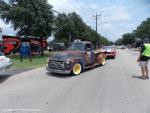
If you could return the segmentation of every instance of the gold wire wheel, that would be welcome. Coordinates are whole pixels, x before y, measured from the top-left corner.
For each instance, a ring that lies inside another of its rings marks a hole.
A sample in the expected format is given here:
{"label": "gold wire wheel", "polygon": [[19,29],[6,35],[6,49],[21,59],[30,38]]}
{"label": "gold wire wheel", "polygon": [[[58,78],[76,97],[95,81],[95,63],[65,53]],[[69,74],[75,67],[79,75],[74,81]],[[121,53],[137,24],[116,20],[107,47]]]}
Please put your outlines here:
{"label": "gold wire wheel", "polygon": [[99,54],[97,57],[97,63],[103,66],[104,64],[105,66],[106,60],[104,54]]}
{"label": "gold wire wheel", "polygon": [[74,65],[73,70],[73,74],[75,75],[79,75],[81,73],[82,69],[81,64],[78,63]]}
{"label": "gold wire wheel", "polygon": [[101,65],[105,65],[106,61],[105,57],[104,59],[103,57]]}

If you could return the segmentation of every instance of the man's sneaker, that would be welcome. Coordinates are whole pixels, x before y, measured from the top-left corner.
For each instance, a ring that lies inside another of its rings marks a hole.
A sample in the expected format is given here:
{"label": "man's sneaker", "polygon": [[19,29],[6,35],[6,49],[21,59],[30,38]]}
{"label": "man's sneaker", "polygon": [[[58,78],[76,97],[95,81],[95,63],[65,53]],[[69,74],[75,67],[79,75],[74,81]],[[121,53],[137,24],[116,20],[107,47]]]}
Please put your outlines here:
{"label": "man's sneaker", "polygon": [[146,76],[141,76],[138,78],[145,80],[147,79]]}
{"label": "man's sneaker", "polygon": [[149,79],[149,77],[147,76],[144,78]]}

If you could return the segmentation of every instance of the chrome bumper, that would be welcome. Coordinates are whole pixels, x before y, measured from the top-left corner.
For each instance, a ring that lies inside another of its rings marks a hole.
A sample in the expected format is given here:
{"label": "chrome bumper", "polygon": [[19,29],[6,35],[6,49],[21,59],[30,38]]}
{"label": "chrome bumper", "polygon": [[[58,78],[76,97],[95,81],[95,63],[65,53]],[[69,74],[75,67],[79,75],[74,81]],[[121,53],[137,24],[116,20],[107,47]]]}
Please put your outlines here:
{"label": "chrome bumper", "polygon": [[69,70],[62,70],[52,69],[48,68],[48,64],[46,64],[46,70],[52,73],[67,74],[70,74],[72,72]]}
{"label": "chrome bumper", "polygon": [[4,67],[2,67],[0,69],[0,71],[4,69],[9,69],[12,65],[13,67],[13,63],[12,63],[8,65]]}

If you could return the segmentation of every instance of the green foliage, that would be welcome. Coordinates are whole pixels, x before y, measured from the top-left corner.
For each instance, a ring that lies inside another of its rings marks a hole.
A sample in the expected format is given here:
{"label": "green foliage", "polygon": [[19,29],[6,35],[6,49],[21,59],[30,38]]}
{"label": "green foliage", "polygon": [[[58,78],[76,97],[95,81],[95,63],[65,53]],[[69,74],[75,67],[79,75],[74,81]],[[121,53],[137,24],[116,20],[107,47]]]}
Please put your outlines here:
{"label": "green foliage", "polygon": [[135,37],[140,37],[138,38],[144,39],[145,37],[149,37],[150,39],[150,18],[146,19],[148,20],[142,22],[137,28],[137,29],[133,31],[133,33]]}
{"label": "green foliage", "polygon": [[122,43],[125,45],[131,44],[135,42],[135,39],[132,34],[128,33],[127,33],[123,35]]}
{"label": "green foliage", "polygon": [[45,65],[46,65],[48,57],[49,57],[53,54],[51,53],[46,53],[42,56],[36,56],[32,57],[32,62],[29,61],[29,58],[23,58],[23,62],[20,62],[20,56],[18,55],[13,55],[7,56],[12,59],[13,64],[13,68],[34,68],[41,67]]}
{"label": "green foliage", "polygon": [[122,45],[122,38],[120,38],[114,43],[117,45]]}
{"label": "green foliage", "polygon": [[14,30],[17,30],[19,35],[31,35],[36,36],[47,37],[51,35],[52,27],[53,20],[54,16],[51,10],[52,6],[47,3],[47,0],[18,0],[18,2],[16,3],[12,2],[12,0],[9,0],[9,3],[7,3],[3,1],[1,1],[2,5],[0,5],[1,16],[0,16],[4,21],[6,23],[11,23]]}
{"label": "green foliage", "polygon": [[2,12],[0,18],[2,18],[3,19],[5,23],[11,23],[13,28],[18,31],[18,35],[31,35],[35,36],[46,37],[50,36],[52,31],[55,33],[56,40],[60,42],[64,42],[66,44],[76,39],[86,40],[90,41],[94,44],[96,44],[96,42],[100,44],[107,44],[110,42],[104,37],[103,37],[90,27],[84,23],[81,17],[77,14],[75,12],[67,14],[63,13],[64,14],[59,14],[56,18],[53,14],[52,9],[51,11],[52,6],[47,3],[47,0],[15,0],[18,2],[13,2],[14,0],[9,0],[9,3],[3,2],[5,1],[0,1],[0,11]]}
{"label": "green foliage", "polygon": [[148,37],[150,40],[150,18],[146,19],[148,20],[142,22],[137,28],[135,31],[134,29],[132,33],[127,33],[122,35],[122,38],[117,40],[116,43],[117,44],[121,45],[122,44],[126,45],[135,43],[136,41],[137,40],[142,39],[143,41],[143,39]]}
{"label": "green foliage", "polygon": [[67,14],[61,14],[57,16],[59,17],[56,17],[55,24],[56,28],[55,30],[55,34],[56,40],[58,40],[62,42],[65,42],[66,44],[70,41],[72,41],[76,39],[87,40],[93,42],[93,44],[96,44],[97,40],[99,43],[102,42],[108,43],[109,41],[105,38],[103,37],[99,34],[96,35],[96,31],[92,29],[84,23],[81,17],[74,12],[72,13],[70,13],[66,15]]}

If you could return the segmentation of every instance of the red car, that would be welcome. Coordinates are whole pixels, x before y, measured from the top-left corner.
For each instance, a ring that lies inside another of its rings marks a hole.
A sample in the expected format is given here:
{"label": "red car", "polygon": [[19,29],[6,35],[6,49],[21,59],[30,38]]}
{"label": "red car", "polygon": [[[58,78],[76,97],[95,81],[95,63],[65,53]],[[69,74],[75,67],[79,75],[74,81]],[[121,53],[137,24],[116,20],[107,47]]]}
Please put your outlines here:
{"label": "red car", "polygon": [[107,58],[111,58],[115,59],[116,55],[116,48],[113,46],[104,46],[103,49],[104,52],[105,50],[106,56]]}

